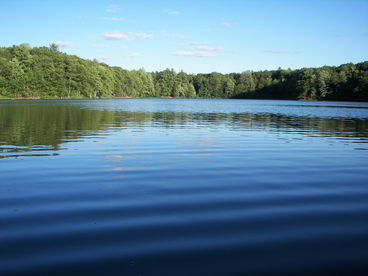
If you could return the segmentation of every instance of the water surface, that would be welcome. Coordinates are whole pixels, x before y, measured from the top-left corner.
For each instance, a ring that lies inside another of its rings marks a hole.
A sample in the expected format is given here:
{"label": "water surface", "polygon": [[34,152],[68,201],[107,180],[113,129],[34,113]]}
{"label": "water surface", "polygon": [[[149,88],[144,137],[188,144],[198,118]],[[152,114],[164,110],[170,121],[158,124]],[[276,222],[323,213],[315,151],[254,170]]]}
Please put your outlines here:
{"label": "water surface", "polygon": [[78,100],[0,101],[0,275],[234,275],[368,275],[368,103],[234,100],[123,99],[119,100]]}

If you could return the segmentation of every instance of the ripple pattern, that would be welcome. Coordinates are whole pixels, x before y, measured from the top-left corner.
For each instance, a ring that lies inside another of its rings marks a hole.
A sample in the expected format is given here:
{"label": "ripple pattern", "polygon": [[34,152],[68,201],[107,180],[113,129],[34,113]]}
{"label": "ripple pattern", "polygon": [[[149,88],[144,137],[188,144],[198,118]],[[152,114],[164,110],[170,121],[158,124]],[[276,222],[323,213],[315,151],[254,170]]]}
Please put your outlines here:
{"label": "ripple pattern", "polygon": [[[264,101],[264,112],[249,113],[256,102],[227,101],[199,101],[192,107],[193,101],[170,100],[165,109],[162,100],[150,100],[139,106],[139,100],[129,100],[129,111],[125,100],[116,102],[80,101],[41,102],[30,106],[5,103],[7,112],[19,112],[26,107],[46,115],[54,108],[60,108],[59,113],[75,114],[77,120],[84,116],[90,118],[85,122],[63,124],[61,117],[50,118],[53,123],[64,127],[44,138],[43,126],[35,125],[30,133],[25,128],[26,122],[20,121],[24,130],[16,137],[16,122],[1,125],[4,131],[0,136],[0,249],[0,275],[267,275],[368,275],[368,230],[367,121],[362,114],[365,106],[351,107],[350,103],[333,104],[324,112],[323,106],[311,106],[319,110],[316,117],[294,116],[299,104],[292,103],[290,114],[284,112],[291,103]],[[231,112],[214,113],[212,103],[224,110],[228,107]],[[340,118],[345,109],[349,109],[349,117]],[[310,104],[300,103],[303,113]],[[275,113],[269,114],[273,104]],[[26,140],[21,133],[29,133]],[[354,118],[354,107],[359,114]],[[329,115],[320,117],[326,111]]]}

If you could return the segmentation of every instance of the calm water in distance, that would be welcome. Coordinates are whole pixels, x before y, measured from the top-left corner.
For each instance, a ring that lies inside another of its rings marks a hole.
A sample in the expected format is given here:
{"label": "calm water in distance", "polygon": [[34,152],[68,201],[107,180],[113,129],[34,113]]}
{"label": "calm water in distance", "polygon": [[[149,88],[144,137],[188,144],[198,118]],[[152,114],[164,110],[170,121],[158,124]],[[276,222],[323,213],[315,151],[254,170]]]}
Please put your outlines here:
{"label": "calm water in distance", "polygon": [[368,275],[368,103],[246,100],[118,99],[114,100],[74,100],[0,101],[0,275],[169,275]]}

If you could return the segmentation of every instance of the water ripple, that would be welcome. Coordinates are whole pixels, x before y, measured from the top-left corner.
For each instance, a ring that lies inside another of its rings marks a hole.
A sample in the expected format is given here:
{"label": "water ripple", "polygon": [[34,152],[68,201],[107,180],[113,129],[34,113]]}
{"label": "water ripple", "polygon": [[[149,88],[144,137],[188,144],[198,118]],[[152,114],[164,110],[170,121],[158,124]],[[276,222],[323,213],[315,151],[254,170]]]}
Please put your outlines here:
{"label": "water ripple", "polygon": [[318,103],[283,101],[163,100],[128,100],[0,102],[0,275],[184,275],[368,275],[368,188],[367,184],[368,106],[364,103]]}

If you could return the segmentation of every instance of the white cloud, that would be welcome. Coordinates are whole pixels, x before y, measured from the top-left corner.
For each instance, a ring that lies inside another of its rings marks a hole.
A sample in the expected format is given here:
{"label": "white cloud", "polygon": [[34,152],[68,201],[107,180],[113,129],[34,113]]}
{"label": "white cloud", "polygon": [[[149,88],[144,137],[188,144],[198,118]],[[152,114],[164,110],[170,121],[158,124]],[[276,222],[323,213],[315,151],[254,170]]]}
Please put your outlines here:
{"label": "white cloud", "polygon": [[102,35],[104,38],[111,40],[117,40],[124,39],[128,39],[128,36],[125,34],[119,31],[109,31],[107,32],[103,32]]}
{"label": "white cloud", "polygon": [[135,33],[131,32],[129,33],[128,34],[130,39],[133,40],[145,39],[149,39],[153,38],[153,35],[152,34],[140,33]]}
{"label": "white cloud", "polygon": [[70,47],[77,46],[78,44],[74,42],[64,41],[60,41],[56,42],[52,42],[49,44],[55,44],[60,47]]}
{"label": "white cloud", "polygon": [[198,45],[200,46],[196,46],[196,49],[206,51],[213,51],[224,50],[224,48],[220,47],[213,47],[202,45]]}
{"label": "white cloud", "polygon": [[105,44],[92,44],[88,47],[95,48],[108,48],[109,46]]}
{"label": "white cloud", "polygon": [[106,17],[102,18],[103,20],[112,21],[124,21],[125,19],[124,18],[114,17]]}
{"label": "white cloud", "polygon": [[160,31],[160,34],[165,37],[179,39],[188,39],[188,36],[184,35],[178,34],[169,33],[165,31]]}
{"label": "white cloud", "polygon": [[178,10],[176,10],[164,9],[163,12],[174,15],[175,15],[182,13]]}
{"label": "white cloud", "polygon": [[112,4],[107,6],[105,11],[110,13],[114,13],[119,11],[120,10],[120,6],[118,5],[114,5]]}
{"label": "white cloud", "polygon": [[132,32],[124,33],[120,31],[109,31],[107,32],[103,32],[102,35],[105,39],[112,40],[136,40],[149,39],[153,38],[153,34],[141,33]]}
{"label": "white cloud", "polygon": [[177,51],[172,54],[176,56],[194,57],[214,57],[218,56],[218,55],[212,52],[200,51]]}
{"label": "white cloud", "polygon": [[228,28],[232,27],[236,25],[236,23],[224,22],[220,24],[222,25],[220,26],[227,28]]}

